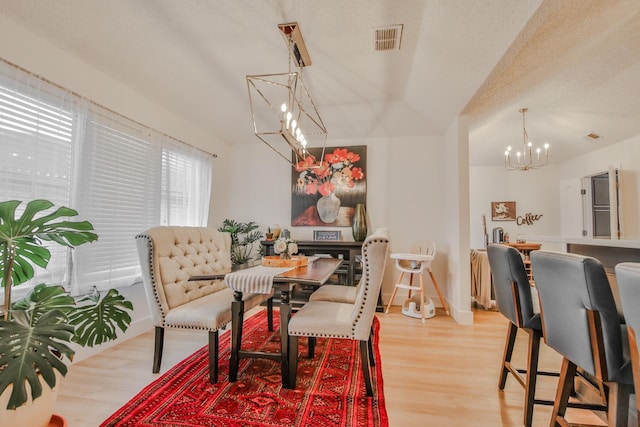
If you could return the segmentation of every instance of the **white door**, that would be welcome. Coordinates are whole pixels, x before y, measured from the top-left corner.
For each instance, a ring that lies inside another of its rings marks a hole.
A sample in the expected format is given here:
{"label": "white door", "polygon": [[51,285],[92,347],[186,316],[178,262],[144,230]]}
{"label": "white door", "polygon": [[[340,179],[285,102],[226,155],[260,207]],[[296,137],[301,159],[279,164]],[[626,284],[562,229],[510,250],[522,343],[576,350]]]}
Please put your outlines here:
{"label": "white door", "polygon": [[561,235],[565,237],[582,237],[585,229],[584,217],[583,198],[582,191],[583,187],[581,178],[573,178],[560,181],[560,188],[561,202],[560,206],[561,220]]}

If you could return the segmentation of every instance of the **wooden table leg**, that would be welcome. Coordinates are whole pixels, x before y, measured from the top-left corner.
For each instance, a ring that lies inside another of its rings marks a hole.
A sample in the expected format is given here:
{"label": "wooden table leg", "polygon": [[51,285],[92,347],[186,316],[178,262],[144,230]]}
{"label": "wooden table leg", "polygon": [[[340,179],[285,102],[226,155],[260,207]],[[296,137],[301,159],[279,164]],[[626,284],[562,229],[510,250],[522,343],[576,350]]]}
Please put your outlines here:
{"label": "wooden table leg", "polygon": [[242,300],[243,296],[242,292],[235,291],[231,309],[232,313],[231,350],[229,368],[229,382],[235,382],[237,379],[239,364],[242,335],[242,331],[244,310],[244,301]]}
{"label": "wooden table leg", "polygon": [[294,389],[296,384],[291,385],[289,379],[289,351],[295,350],[290,348],[291,344],[288,333],[288,323],[291,317],[290,292],[288,288],[281,291],[280,316],[281,353],[281,362],[282,384],[283,388]]}

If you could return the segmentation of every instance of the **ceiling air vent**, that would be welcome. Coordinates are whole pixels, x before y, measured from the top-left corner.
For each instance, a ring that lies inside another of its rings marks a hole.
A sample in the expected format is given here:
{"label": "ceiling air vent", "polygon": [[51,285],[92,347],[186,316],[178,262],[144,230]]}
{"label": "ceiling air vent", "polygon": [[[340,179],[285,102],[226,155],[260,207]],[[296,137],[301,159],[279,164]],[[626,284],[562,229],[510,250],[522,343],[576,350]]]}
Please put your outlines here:
{"label": "ceiling air vent", "polygon": [[587,139],[592,140],[596,140],[600,138],[600,135],[597,134],[592,132],[587,135],[586,136]]}
{"label": "ceiling air vent", "polygon": [[373,47],[374,51],[380,51],[399,50],[401,40],[403,25],[397,25],[375,28],[373,30]]}

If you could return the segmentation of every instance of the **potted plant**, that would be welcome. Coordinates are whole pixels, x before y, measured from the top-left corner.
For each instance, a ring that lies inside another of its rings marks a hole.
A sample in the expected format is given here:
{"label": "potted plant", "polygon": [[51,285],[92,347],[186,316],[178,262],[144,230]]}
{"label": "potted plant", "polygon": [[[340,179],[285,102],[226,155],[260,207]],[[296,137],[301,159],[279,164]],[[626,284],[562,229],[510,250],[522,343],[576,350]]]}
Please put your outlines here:
{"label": "potted plant", "polygon": [[252,259],[253,245],[263,237],[263,233],[257,229],[260,227],[254,221],[243,223],[228,219],[223,220],[223,226],[218,229],[218,231],[230,233],[232,241],[231,252],[231,260],[233,265],[245,264]]}
{"label": "potted plant", "polygon": [[68,344],[73,343],[91,347],[117,338],[117,328],[125,332],[131,321],[130,312],[133,308],[132,304],[112,288],[102,296],[96,289],[90,294],[75,299],[62,286],[41,284],[35,286],[29,295],[20,301],[11,302],[11,287],[19,285],[34,277],[34,265],[45,269],[52,255],[42,242],[53,242],[71,248],[97,240],[92,224],[87,221],[70,221],[65,218],[78,215],[75,210],[65,207],[59,207],[50,211],[54,204],[45,200],[33,200],[27,204],[22,215],[16,218],[16,210],[22,202],[13,200],[0,203],[0,282],[4,290],[4,307],[0,324],[0,398],[10,394],[5,408],[0,408],[0,425],[39,425],[48,426],[52,411],[44,415],[44,421],[14,422],[4,424],[1,417],[19,416],[18,412],[38,412],[24,405],[31,400],[36,404],[47,388],[53,390],[57,382],[56,376],[63,377],[67,372],[67,365],[72,359],[75,352]]}

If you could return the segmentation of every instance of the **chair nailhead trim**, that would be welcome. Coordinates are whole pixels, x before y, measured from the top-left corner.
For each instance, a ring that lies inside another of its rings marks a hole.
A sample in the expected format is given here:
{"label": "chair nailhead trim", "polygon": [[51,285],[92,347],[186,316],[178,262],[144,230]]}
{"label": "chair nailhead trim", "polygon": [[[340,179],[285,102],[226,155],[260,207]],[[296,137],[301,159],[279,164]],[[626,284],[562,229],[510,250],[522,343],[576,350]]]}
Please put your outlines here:
{"label": "chair nailhead trim", "polygon": [[136,236],[136,238],[140,237],[146,240],[147,242],[149,257],[149,265],[154,267],[149,270],[150,278],[151,282],[154,293],[154,297],[161,313],[162,317],[162,327],[166,326],[165,322],[165,318],[166,314],[161,304],[159,296],[157,292],[156,280],[154,272],[155,270],[155,266],[153,262],[154,247],[152,238],[149,235],[144,234]]}

